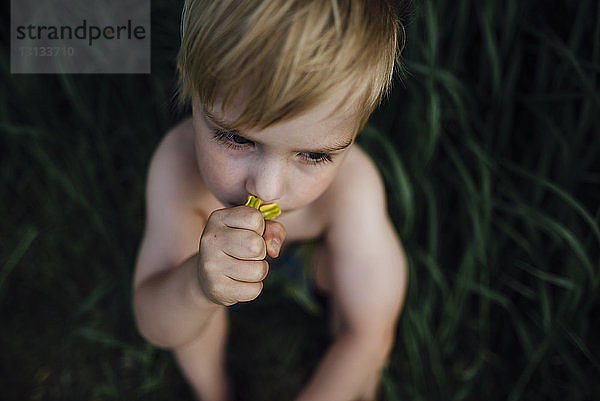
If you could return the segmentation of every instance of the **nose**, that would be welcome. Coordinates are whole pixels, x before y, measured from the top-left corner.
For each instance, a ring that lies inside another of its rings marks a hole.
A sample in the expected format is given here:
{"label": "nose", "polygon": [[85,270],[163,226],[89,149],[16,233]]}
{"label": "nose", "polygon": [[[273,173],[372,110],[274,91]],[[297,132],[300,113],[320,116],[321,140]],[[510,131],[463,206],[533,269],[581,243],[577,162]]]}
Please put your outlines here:
{"label": "nose", "polygon": [[246,188],[247,192],[260,198],[265,203],[276,203],[283,195],[285,191],[285,167],[283,162],[274,158],[262,158],[255,163],[253,163],[248,173],[246,181]]}

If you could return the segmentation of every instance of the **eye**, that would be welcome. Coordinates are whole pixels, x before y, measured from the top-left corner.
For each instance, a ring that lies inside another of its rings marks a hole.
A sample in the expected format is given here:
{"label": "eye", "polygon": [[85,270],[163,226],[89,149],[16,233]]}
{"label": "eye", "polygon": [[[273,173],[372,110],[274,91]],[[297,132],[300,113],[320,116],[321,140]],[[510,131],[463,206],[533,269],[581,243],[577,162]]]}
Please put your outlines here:
{"label": "eye", "polygon": [[227,131],[217,130],[214,134],[215,139],[219,142],[230,148],[239,149],[245,148],[253,144],[253,142],[236,134],[232,132]]}
{"label": "eye", "polygon": [[305,163],[314,165],[324,163],[331,162],[332,160],[332,155],[330,154],[323,153],[305,152],[300,153],[300,154]]}

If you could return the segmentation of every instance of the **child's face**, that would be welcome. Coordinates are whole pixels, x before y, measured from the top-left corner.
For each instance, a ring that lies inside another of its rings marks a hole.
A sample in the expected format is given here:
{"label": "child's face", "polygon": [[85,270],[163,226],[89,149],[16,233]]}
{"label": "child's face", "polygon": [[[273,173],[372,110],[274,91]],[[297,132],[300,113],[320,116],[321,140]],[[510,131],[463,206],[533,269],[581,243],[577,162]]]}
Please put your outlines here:
{"label": "child's face", "polygon": [[207,111],[196,101],[193,107],[193,120],[196,137],[196,152],[198,165],[204,182],[215,197],[226,207],[244,204],[250,194],[257,196],[265,203],[277,203],[284,213],[303,207],[318,198],[327,188],[334,178],[354,140],[357,121],[356,114],[349,110],[335,110],[341,98],[333,97],[322,104],[299,116],[259,130],[254,129],[242,132],[232,132],[221,126],[232,121],[241,111],[240,105],[234,105],[223,112],[218,105]]}

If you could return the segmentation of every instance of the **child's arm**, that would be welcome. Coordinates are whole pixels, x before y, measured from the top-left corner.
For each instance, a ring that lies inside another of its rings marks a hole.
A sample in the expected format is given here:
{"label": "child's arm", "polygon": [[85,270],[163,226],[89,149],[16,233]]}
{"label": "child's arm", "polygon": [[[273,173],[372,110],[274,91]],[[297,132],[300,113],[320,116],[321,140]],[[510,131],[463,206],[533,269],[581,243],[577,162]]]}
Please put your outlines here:
{"label": "child's arm", "polygon": [[275,237],[282,243],[286,233],[280,223],[270,221],[265,223],[259,211],[244,206],[216,211],[206,217],[199,209],[197,168],[193,155],[186,154],[185,150],[194,149],[189,143],[189,138],[176,132],[166,137],[157,151],[150,166],[147,188],[147,218],[145,232],[137,262],[134,283],[134,311],[138,328],[144,337],[159,346],[171,348],[186,344],[198,337],[214,312],[226,305],[255,298],[260,292],[268,264],[264,259],[266,253],[275,258],[277,252],[264,241]]}
{"label": "child's arm", "polygon": [[344,174],[346,178],[336,183],[336,215],[326,237],[326,244],[331,260],[331,278],[333,306],[342,319],[342,328],[334,343],[326,353],[315,373],[299,397],[297,401],[340,400],[356,401],[365,397],[364,392],[369,383],[378,381],[378,376],[394,343],[396,323],[404,298],[406,283],[406,273],[405,260],[400,243],[386,212],[384,187],[374,166],[368,160],[368,169],[363,162],[362,166]]}
{"label": "child's arm", "polygon": [[144,234],[136,265],[133,287],[133,299],[134,313],[139,331],[150,342],[163,347],[170,347],[183,344],[195,337],[218,307],[201,296],[197,287],[198,242],[207,218],[200,213],[194,213],[193,204],[194,195],[184,181],[191,178],[192,166],[185,155],[177,157],[186,138],[181,128],[175,128],[161,143],[152,160],[149,170],[146,191],[146,221]]}

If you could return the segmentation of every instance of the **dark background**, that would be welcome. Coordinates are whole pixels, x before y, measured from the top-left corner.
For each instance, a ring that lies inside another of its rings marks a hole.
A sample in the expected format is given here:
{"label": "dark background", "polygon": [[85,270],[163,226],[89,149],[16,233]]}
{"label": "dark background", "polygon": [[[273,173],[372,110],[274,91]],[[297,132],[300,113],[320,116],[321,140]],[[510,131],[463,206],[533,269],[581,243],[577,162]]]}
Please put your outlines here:
{"label": "dark background", "polygon": [[[600,398],[600,312],[598,294],[600,275],[600,7],[597,1],[423,0],[406,5],[401,13],[408,33],[400,76],[388,101],[377,112],[359,139],[382,171],[388,191],[388,209],[406,249],[410,271],[408,294],[397,332],[397,341],[382,380],[381,400],[596,400]],[[152,75],[10,75],[8,3],[2,6],[0,68],[0,398],[4,400],[170,400],[192,398],[169,353],[146,344],[135,331],[131,309],[131,277],[144,219],[144,181],[149,158],[164,133],[183,117],[172,106],[181,1],[152,1]],[[328,341],[325,319],[307,309],[303,292],[272,289],[252,303],[234,308],[229,363],[240,400],[291,400],[311,370]]]}

